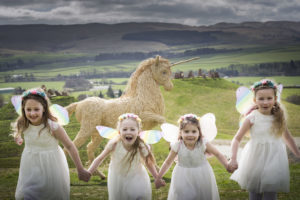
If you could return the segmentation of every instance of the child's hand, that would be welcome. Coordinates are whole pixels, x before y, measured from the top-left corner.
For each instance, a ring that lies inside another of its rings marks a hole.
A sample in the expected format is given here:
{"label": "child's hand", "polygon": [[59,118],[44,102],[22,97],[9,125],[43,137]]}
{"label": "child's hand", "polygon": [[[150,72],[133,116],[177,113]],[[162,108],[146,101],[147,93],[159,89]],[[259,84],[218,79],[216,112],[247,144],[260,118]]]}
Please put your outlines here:
{"label": "child's hand", "polygon": [[22,145],[23,141],[22,137],[19,137],[15,138],[15,140],[16,144],[21,145]]}
{"label": "child's hand", "polygon": [[161,187],[166,185],[165,181],[162,179],[155,179],[155,183],[156,189],[157,189]]}
{"label": "child's hand", "polygon": [[84,169],[83,169],[79,171],[78,172],[78,178],[83,181],[88,182],[91,176],[91,173]]}
{"label": "child's hand", "polygon": [[227,170],[229,173],[233,173],[238,167],[238,164],[236,160],[233,160],[231,159],[227,166]]}

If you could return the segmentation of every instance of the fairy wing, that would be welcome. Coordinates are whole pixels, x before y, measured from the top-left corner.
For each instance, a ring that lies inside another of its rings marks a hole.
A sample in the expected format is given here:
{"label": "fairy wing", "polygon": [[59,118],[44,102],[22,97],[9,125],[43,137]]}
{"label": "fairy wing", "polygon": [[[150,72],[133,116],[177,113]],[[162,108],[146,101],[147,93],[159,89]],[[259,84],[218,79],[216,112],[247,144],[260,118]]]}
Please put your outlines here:
{"label": "fairy wing", "polygon": [[154,144],[158,142],[161,138],[162,137],[162,133],[160,131],[156,130],[149,130],[145,131],[142,131],[139,135],[142,140],[147,144]]}
{"label": "fairy wing", "polygon": [[118,135],[118,131],[115,129],[109,127],[103,126],[96,126],[96,128],[100,135],[105,138],[110,139],[111,139]]}
{"label": "fairy wing", "polygon": [[22,115],[21,107],[22,97],[23,96],[18,95],[16,96],[12,96],[11,101],[18,115]]}
{"label": "fairy wing", "polygon": [[162,137],[167,141],[171,143],[178,141],[179,129],[178,127],[172,124],[168,123],[164,123],[161,125],[162,133]]}
{"label": "fairy wing", "polygon": [[243,115],[248,112],[251,107],[253,107],[254,104],[253,99],[253,92],[246,87],[244,86],[240,86],[236,91],[236,108],[239,113]]}
{"label": "fairy wing", "polygon": [[212,113],[208,113],[204,115],[200,118],[200,125],[201,131],[203,135],[203,137],[207,139],[209,141],[211,141],[216,137],[217,133],[217,128],[215,122],[215,115]]}
{"label": "fairy wing", "polygon": [[68,112],[65,108],[57,104],[52,104],[54,105],[51,105],[49,109],[50,109],[50,111],[53,115],[54,116],[57,118],[58,122],[58,124],[63,125],[67,125],[69,123],[69,119]]}
{"label": "fairy wing", "polygon": [[277,101],[280,102],[281,94],[283,89],[283,85],[281,84],[277,86]]}

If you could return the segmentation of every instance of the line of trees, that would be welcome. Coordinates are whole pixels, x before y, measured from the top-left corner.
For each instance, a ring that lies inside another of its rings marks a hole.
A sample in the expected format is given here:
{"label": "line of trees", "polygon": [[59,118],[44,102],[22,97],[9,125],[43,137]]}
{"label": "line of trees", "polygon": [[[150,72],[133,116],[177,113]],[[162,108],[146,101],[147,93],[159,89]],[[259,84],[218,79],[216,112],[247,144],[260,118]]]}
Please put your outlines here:
{"label": "line of trees", "polygon": [[290,62],[282,62],[264,63],[249,65],[251,64],[233,64],[227,67],[221,68],[216,69],[216,71],[223,75],[232,76],[299,76],[300,74],[300,59],[299,61],[295,61],[291,60]]}
{"label": "line of trees", "polygon": [[187,50],[183,52],[175,53],[167,51],[155,51],[144,53],[146,52],[134,52],[114,53],[102,53],[96,56],[95,59],[97,61],[112,60],[116,60],[120,59],[125,60],[141,60],[149,58],[158,55],[162,56],[166,58],[177,58],[189,56],[196,56],[208,54],[225,53],[227,53],[239,51],[243,50],[239,48],[237,49],[229,49],[223,48],[225,49],[205,48],[198,48],[200,49],[191,50]]}

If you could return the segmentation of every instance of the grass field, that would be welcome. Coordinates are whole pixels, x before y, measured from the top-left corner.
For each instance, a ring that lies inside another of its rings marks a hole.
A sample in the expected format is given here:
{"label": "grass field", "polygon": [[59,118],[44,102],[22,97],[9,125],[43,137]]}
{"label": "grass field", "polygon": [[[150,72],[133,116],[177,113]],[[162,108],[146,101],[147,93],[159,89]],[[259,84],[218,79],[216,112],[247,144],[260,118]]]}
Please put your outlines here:
{"label": "grass field", "polygon": [[[192,70],[197,71],[199,68],[209,70],[228,66],[232,64],[252,64],[274,62],[288,62],[291,60],[299,60],[300,50],[300,46],[260,46],[256,45],[250,46],[250,45],[241,47],[229,45],[224,45],[217,48],[224,48],[233,49],[242,48],[242,50],[237,52],[218,54],[211,54],[201,55],[199,60],[198,60],[180,65],[174,66],[173,71],[174,72],[181,70],[186,72]],[[45,61],[58,59],[56,60],[63,60],[56,63],[56,62],[49,64],[40,64],[28,69],[23,69],[11,71],[1,72],[0,77],[0,82],[4,80],[5,75],[32,73],[38,78],[47,77],[54,77],[59,74],[64,75],[78,74],[82,71],[91,72],[95,70],[99,72],[116,71],[133,71],[137,67],[141,60],[130,61],[126,60],[113,60],[97,62],[94,62],[92,57],[91,58],[91,62],[81,63],[74,63],[74,65],[67,64],[63,62],[64,59],[78,57],[87,55],[57,55],[57,54],[26,53],[23,55],[19,55],[8,59],[22,59],[26,61],[32,59],[37,60],[41,60],[45,59]],[[188,57],[184,58],[176,59],[170,59],[171,64],[177,61],[187,59]],[[188,47],[174,47],[173,52],[176,49],[185,49]],[[0,58],[0,63],[5,62],[7,58]],[[89,56],[93,56],[95,55],[88,55]]]}
{"label": "grass field", "polygon": [[[168,122],[175,124],[180,115],[191,112],[200,115],[210,112],[216,114],[216,121],[218,129],[218,139],[231,139],[238,128],[238,121],[239,115],[235,109],[235,90],[239,86],[228,81],[196,78],[198,79],[173,80],[174,88],[169,92],[162,90],[166,106],[165,116]],[[1,199],[13,199],[18,176],[18,169],[21,153],[24,146],[19,147],[8,137],[10,124],[17,116],[13,110],[12,104],[0,108],[0,195]],[[92,177],[91,181],[87,183],[78,180],[74,166],[69,157],[68,160],[71,171],[71,199],[108,199],[107,186],[107,180],[101,181],[99,177]],[[209,161],[213,168],[216,177],[221,199],[230,200],[247,199],[247,192],[240,189],[237,184],[229,179],[230,175],[215,158],[211,157]],[[299,199],[300,175],[300,163],[290,163],[291,178],[290,193],[280,193],[278,199],[283,200],[289,199],[294,200]],[[286,106],[289,116],[289,128],[294,136],[300,136],[300,115],[299,117],[300,106],[291,104],[282,99],[282,103]],[[159,167],[168,155],[169,144],[163,140],[152,146]],[[155,189],[153,184],[153,199],[166,199],[171,178],[172,167],[165,176],[167,186],[158,190]],[[74,140],[80,126],[73,114],[70,123],[65,128],[70,137]],[[86,147],[85,145],[79,149],[80,156],[83,162],[87,162]],[[100,168],[106,175],[108,170],[109,159],[106,159]],[[300,89],[287,89],[282,92],[291,94],[298,93]],[[100,146],[96,151],[98,155],[107,141],[104,138]],[[51,103],[58,102],[54,98]]]}

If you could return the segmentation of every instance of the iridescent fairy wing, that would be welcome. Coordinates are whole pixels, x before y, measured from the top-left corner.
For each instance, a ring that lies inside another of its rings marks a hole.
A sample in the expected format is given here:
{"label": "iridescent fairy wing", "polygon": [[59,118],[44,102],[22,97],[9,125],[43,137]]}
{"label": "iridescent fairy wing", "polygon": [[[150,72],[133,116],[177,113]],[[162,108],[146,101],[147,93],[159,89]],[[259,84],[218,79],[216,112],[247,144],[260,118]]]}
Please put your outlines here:
{"label": "iridescent fairy wing", "polygon": [[247,113],[254,105],[253,98],[253,92],[246,87],[242,86],[236,90],[236,108],[239,113],[243,115]]}
{"label": "iridescent fairy wing", "polygon": [[277,86],[277,101],[280,102],[281,94],[283,89],[283,85],[281,84]]}
{"label": "iridescent fairy wing", "polygon": [[139,135],[142,140],[143,138],[143,141],[147,144],[154,144],[158,142],[161,138],[162,137],[162,133],[160,131],[156,130],[149,130],[145,131],[142,131]]}
{"label": "iridescent fairy wing", "polygon": [[22,115],[21,106],[22,98],[23,97],[19,95],[17,96],[12,96],[11,101],[15,109],[18,114],[18,115]]}
{"label": "iridescent fairy wing", "polygon": [[172,124],[168,123],[164,123],[161,125],[162,133],[162,137],[167,141],[171,143],[178,141],[179,129],[178,127]]}
{"label": "iridescent fairy wing", "polygon": [[54,105],[51,105],[49,109],[53,116],[54,116],[58,119],[58,123],[61,125],[67,125],[69,122],[69,118],[67,110],[63,107],[57,104],[52,104]]}
{"label": "iridescent fairy wing", "polygon": [[217,133],[217,129],[215,121],[215,115],[212,113],[208,113],[204,115],[200,118],[200,126],[203,137],[207,139],[209,141],[211,141],[216,137]]}
{"label": "iridescent fairy wing", "polygon": [[110,139],[111,139],[118,135],[118,131],[115,129],[109,127],[103,126],[96,126],[96,128],[100,135],[105,138]]}

